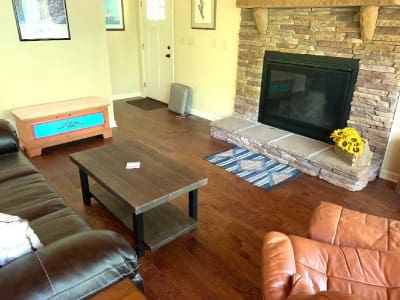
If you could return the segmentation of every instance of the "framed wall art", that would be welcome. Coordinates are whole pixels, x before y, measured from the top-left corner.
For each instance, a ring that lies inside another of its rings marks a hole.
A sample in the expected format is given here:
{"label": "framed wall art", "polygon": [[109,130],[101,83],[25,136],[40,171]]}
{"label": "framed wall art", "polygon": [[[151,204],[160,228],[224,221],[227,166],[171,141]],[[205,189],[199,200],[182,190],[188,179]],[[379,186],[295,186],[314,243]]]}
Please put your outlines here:
{"label": "framed wall art", "polygon": [[65,0],[13,0],[13,4],[20,41],[56,40],[70,40],[70,35],[67,12]]}
{"label": "framed wall art", "polygon": [[216,29],[216,0],[192,0],[192,25],[191,23],[193,29]]}
{"label": "framed wall art", "polygon": [[123,1],[121,0],[104,0],[104,8],[105,20],[106,30],[125,30],[124,23]]}

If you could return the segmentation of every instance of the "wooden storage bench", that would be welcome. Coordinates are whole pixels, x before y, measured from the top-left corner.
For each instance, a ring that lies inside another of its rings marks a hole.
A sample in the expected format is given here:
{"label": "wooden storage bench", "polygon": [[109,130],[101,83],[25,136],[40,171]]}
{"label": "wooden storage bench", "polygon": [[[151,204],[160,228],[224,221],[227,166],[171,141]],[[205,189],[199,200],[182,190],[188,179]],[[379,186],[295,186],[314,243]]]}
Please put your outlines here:
{"label": "wooden storage bench", "polygon": [[92,136],[101,135],[105,138],[109,138],[113,136],[109,124],[108,107],[109,103],[106,99],[98,97],[87,97],[76,99],[42,104],[14,109],[12,112],[15,118],[20,140],[20,144],[21,148],[25,149],[29,157],[39,156],[44,148]]}

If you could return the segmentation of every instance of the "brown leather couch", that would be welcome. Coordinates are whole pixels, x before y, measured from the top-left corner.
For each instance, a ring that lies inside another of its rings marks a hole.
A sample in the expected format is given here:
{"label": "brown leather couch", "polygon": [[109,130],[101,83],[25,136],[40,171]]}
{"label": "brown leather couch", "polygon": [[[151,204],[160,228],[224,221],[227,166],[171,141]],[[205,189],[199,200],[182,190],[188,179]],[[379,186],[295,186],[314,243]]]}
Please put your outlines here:
{"label": "brown leather couch", "polygon": [[128,242],[116,233],[104,230],[92,230],[88,224],[76,213],[71,209],[23,154],[18,150],[18,141],[15,131],[8,122],[0,119],[0,212],[15,215],[28,220],[31,226],[44,246],[36,251],[21,257],[0,269],[0,299],[80,299],[87,298],[125,278],[131,278],[133,282],[142,288],[142,280],[138,271],[139,264],[136,254]]}
{"label": "brown leather couch", "polygon": [[270,232],[265,236],[262,253],[263,299],[400,299],[400,253],[399,248],[400,222],[353,211],[330,203],[322,202],[313,214],[309,232],[310,239],[287,235],[277,232]]}

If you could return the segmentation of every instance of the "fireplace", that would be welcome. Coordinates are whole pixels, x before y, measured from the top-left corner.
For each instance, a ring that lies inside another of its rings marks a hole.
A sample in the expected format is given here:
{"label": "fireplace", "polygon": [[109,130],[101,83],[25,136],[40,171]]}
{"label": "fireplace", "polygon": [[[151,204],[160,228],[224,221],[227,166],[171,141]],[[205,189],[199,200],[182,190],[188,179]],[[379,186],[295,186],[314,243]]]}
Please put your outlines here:
{"label": "fireplace", "polygon": [[258,121],[262,123],[283,129],[326,142],[330,142],[330,134],[334,129],[346,127],[349,118],[350,108],[359,67],[359,61],[351,58],[345,58],[297,54],[266,51],[264,57]]}
{"label": "fireplace", "polygon": [[[362,38],[360,27],[362,13],[359,7],[305,7],[305,1],[255,1],[237,0],[242,3],[238,55],[238,63],[234,115],[214,122],[211,126],[212,136],[243,147],[299,169],[306,173],[350,190],[360,190],[376,176],[385,153],[400,92],[400,65],[398,61],[400,56],[400,34],[399,27],[400,7],[380,7],[372,42]],[[287,126],[291,122],[295,124],[290,132],[298,132],[308,127],[304,135],[314,135],[315,127],[322,127],[322,139],[327,141],[330,130],[347,125],[355,128],[368,143],[374,155],[373,163],[369,168],[360,170],[352,167],[337,158],[331,145],[299,135],[275,128]],[[336,60],[321,68],[327,74],[334,74],[349,71],[347,96],[340,97],[343,101],[341,110],[330,102],[331,98],[347,88],[326,87],[328,82],[336,84],[335,77],[324,75],[311,77],[307,72],[313,69],[307,62],[309,55],[316,59],[323,58],[349,58],[350,66],[343,66]],[[311,97],[314,101],[296,107],[290,116],[288,105],[290,94],[307,94],[307,87],[316,87],[312,95],[323,95],[323,99]],[[286,59],[268,62],[264,60],[265,51],[285,53],[283,57],[293,54],[299,54],[295,60],[299,70],[291,73],[286,69],[276,67],[290,65]],[[259,13],[258,5],[262,3],[270,5],[277,2],[287,4],[300,3],[303,7],[270,8],[262,10],[264,18],[258,18],[258,27],[254,16]],[[274,119],[260,103],[268,96],[272,96],[271,108],[279,109],[273,126],[263,125]],[[332,109],[336,109],[335,117],[340,117],[339,121],[331,121],[331,129],[323,128],[328,122],[323,116]],[[307,115],[301,119],[299,112],[307,112],[310,106],[319,116],[309,120]],[[271,82],[271,75],[278,75],[269,88],[265,88],[266,83]],[[276,101],[286,98],[287,104],[280,104]],[[335,1],[324,1],[325,5]],[[322,106],[320,102],[330,103]],[[307,77],[314,78],[307,82]],[[249,8],[257,5],[257,9]]]}

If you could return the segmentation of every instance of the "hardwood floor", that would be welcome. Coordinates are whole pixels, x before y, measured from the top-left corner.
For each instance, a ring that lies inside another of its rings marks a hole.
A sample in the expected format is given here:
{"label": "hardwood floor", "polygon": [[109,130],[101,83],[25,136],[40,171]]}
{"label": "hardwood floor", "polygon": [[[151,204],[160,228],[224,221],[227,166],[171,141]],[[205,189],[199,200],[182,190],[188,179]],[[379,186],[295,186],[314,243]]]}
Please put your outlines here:
{"label": "hardwood floor", "polygon": [[[333,202],[354,209],[381,216],[400,219],[400,198],[394,191],[395,184],[379,179],[371,183],[362,192],[350,192],[308,175],[302,175],[292,182],[269,192],[260,189],[204,160],[204,156],[231,148],[232,145],[210,138],[208,121],[196,118],[177,119],[175,114],[165,109],[145,111],[121,101],[117,101],[113,103],[118,128],[113,128],[113,139],[106,141],[99,138],[92,138],[68,144],[45,149],[42,156],[30,159],[72,207],[81,214],[94,228],[115,230],[123,235],[132,243],[131,233],[99,204],[93,200],[91,206],[85,207],[82,202],[78,172],[77,168],[69,159],[68,154],[109,143],[129,139],[139,141],[167,156],[205,174],[210,182],[199,190],[199,228],[154,252],[148,252],[141,260],[140,272],[144,278],[145,294],[150,299],[261,299],[260,272],[260,253],[264,234],[269,231],[281,231],[285,233],[306,236],[309,221],[313,210],[321,200]],[[172,202],[178,206],[187,209],[187,197],[182,197]]]}

